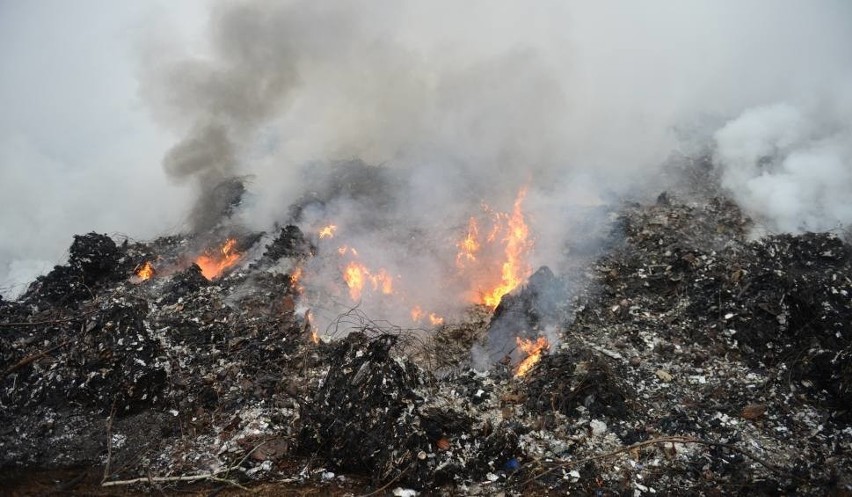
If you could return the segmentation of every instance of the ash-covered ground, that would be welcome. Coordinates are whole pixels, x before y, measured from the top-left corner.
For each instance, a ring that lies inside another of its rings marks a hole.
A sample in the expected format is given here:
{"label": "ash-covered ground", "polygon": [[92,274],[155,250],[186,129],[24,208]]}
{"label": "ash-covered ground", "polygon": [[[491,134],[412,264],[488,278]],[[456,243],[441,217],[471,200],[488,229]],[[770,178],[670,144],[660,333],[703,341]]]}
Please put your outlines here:
{"label": "ash-covered ground", "polygon": [[[496,311],[472,307],[466,319],[429,330],[401,330],[355,309],[339,318],[360,331],[327,342],[314,340],[314,331],[298,306],[300,290],[292,275],[280,271],[312,256],[311,242],[293,225],[265,238],[251,234],[239,236],[240,251],[253,256],[212,282],[181,256],[199,240],[175,236],[144,243],[118,241],[95,233],[75,237],[67,264],[38,279],[18,301],[0,301],[0,477],[11,494],[117,494],[179,491],[197,495],[256,491],[262,494],[443,495],[850,495],[852,491],[852,248],[837,234],[772,235],[751,240],[752,224],[721,192],[710,190],[663,193],[654,201],[613,206],[605,244],[567,275],[540,268],[525,287],[505,297]],[[524,377],[516,377],[512,362],[497,360],[488,371],[472,370],[471,350],[489,350],[495,335],[535,336],[541,333],[553,337],[551,349]],[[141,281],[133,273],[146,261],[183,269]]]}

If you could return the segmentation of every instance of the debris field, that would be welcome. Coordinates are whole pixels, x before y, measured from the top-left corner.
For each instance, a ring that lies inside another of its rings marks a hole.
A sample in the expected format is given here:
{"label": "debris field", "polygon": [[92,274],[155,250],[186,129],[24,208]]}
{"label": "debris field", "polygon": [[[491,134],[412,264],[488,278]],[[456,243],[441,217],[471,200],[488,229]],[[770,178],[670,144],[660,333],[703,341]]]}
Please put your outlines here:
{"label": "debris field", "polygon": [[[271,236],[238,232],[227,249],[253,255],[208,279],[208,269],[183,258],[190,248],[210,241],[174,235],[149,242],[118,241],[94,232],[74,237],[67,263],[42,276],[16,301],[0,300],[0,478],[11,492],[112,495],[122,492],[183,491],[203,495],[272,488],[279,493],[317,488],[331,495],[566,495],[851,495],[852,483],[852,248],[840,235],[820,233],[750,237],[751,222],[722,194],[689,202],[665,193],[655,201],[613,207],[608,239],[589,264],[563,275],[541,267],[525,286],[504,297],[497,309],[471,308],[468,319],[427,330],[400,329],[354,310],[342,318],[357,323],[359,331],[330,340],[318,340],[305,313],[300,311],[298,276],[278,269],[313,256],[312,243],[296,225]],[[505,334],[536,337],[546,329],[552,338],[540,361],[519,377],[515,350],[495,352],[489,344]],[[470,350],[478,347],[493,353],[491,368],[473,369]],[[47,469],[67,476],[37,479],[33,475]]]}

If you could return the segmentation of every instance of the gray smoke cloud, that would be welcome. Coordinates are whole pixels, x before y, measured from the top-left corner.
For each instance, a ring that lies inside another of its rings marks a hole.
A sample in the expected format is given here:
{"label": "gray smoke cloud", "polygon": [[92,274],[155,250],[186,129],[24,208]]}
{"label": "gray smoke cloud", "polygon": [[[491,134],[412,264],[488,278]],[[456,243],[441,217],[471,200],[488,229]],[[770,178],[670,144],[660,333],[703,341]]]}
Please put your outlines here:
{"label": "gray smoke cloud", "polygon": [[[392,1],[364,2],[241,2],[216,3],[209,20],[209,45],[204,53],[185,58],[177,48],[157,57],[144,89],[160,114],[187,134],[166,158],[166,170],[175,177],[197,179],[203,193],[220,180],[236,174],[254,174],[256,199],[244,219],[261,227],[280,219],[283,207],[300,193],[304,163],[358,158],[408,171],[411,190],[406,193],[411,216],[451,214],[465,197],[475,204],[484,198],[506,202],[523,183],[532,185],[531,201],[552,206],[580,178],[599,192],[624,190],[653,175],[655,167],[686,140],[711,142],[714,129],[718,161],[727,185],[746,206],[770,217],[781,212],[762,212],[759,199],[748,200],[743,187],[755,168],[733,150],[736,131],[748,125],[725,122],[756,106],[780,106],[837,92],[849,82],[852,7],[841,1],[797,2],[756,1],[733,5],[707,1],[690,3],[663,1],[641,6],[623,2],[582,3],[541,2],[531,6],[512,2],[436,2]],[[765,185],[750,187],[753,196],[773,196]],[[684,128],[704,130],[696,136],[683,136]],[[841,130],[849,115],[836,115]],[[812,139],[812,132],[800,131],[803,139]]]}
{"label": "gray smoke cloud", "polygon": [[[321,199],[301,211],[300,224],[312,235],[331,222],[340,227],[333,241],[317,240],[321,252],[308,269],[322,301],[348,300],[340,285],[345,262],[335,250],[357,247],[359,260],[375,274],[381,269],[394,278],[395,291],[404,296],[405,306],[365,291],[358,304],[370,314],[402,322],[413,304],[451,316],[461,312],[472,289],[453,275],[456,243],[470,216],[482,213],[482,203],[505,213],[522,187],[528,188],[524,206],[536,243],[530,264],[560,267],[572,242],[589,235],[588,225],[606,221],[595,207],[627,193],[666,188],[658,169],[674,151],[712,149],[725,187],[751,213],[784,230],[823,229],[848,221],[848,148],[842,143],[851,115],[835,111],[830,118],[820,113],[849,86],[852,6],[844,2],[751,1],[738,3],[661,1],[642,5],[625,2],[425,2],[398,0],[362,2],[222,2],[210,11],[208,47],[189,58],[172,49],[153,64],[145,90],[161,116],[187,133],[166,158],[166,170],[175,177],[196,179],[204,205],[211,186],[232,175],[250,176],[250,197],[236,220],[259,230],[287,220],[288,206],[312,191]],[[383,173],[364,173],[364,164],[383,164]],[[819,102],[811,111],[797,110],[802,102]],[[329,322],[343,305],[326,310]]]}
{"label": "gray smoke cloud", "polygon": [[0,139],[0,292],[6,298],[15,298],[37,276],[64,262],[74,235],[95,231],[113,234],[119,241],[124,236],[145,239],[184,230],[184,217],[191,204],[187,189],[169,181],[159,165],[164,152],[176,139],[151,123],[147,106],[136,96],[138,59],[134,45],[138,33],[149,33],[152,19],[162,20],[184,10],[169,3],[168,17],[156,8],[166,2],[101,2],[86,0],[71,2],[48,0],[41,2],[0,2]]}
{"label": "gray smoke cloud", "polygon": [[[233,221],[262,231],[287,220],[289,206],[319,186],[330,165],[358,158],[394,171],[392,201],[381,204],[383,229],[363,223],[363,216],[376,217],[376,206],[347,195],[313,212],[312,224],[332,220],[345,227],[336,243],[359,244],[365,259],[398,272],[415,267],[411,288],[431,288],[459,233],[484,200],[496,210],[508,211],[520,187],[528,186],[525,208],[537,242],[530,264],[558,266],[567,243],[582,237],[595,206],[629,192],[664,189],[658,167],[676,150],[711,149],[726,187],[748,211],[776,230],[822,229],[849,222],[843,193],[849,191],[849,99],[852,37],[852,4],[841,0],[720,2],[714,1],[597,2],[429,1],[263,1],[212,2],[207,19],[193,17],[189,24],[204,24],[193,44],[146,19],[137,30],[150,38],[142,55],[139,91],[159,125],[180,137],[163,156],[161,168],[177,184],[192,188],[197,198],[190,219],[198,231],[216,222],[207,214],[230,177],[247,177],[249,193]],[[94,210],[84,202],[68,214]],[[6,251],[9,261],[24,249]]]}

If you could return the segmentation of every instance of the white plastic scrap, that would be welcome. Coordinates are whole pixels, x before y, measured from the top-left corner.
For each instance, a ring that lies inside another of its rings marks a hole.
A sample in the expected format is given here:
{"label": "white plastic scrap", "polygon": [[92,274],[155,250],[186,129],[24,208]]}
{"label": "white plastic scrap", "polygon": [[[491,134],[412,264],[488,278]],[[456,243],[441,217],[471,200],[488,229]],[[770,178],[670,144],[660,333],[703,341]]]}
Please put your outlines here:
{"label": "white plastic scrap", "polygon": [[396,487],[391,493],[396,497],[416,497],[419,493],[412,489],[404,489],[400,487]]}

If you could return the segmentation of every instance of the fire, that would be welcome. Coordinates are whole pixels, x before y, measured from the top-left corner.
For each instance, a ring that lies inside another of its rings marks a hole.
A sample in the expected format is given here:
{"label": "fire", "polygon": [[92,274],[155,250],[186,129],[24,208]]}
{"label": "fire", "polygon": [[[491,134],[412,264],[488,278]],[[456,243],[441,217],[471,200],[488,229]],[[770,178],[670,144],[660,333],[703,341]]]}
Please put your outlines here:
{"label": "fire", "polygon": [[351,299],[356,301],[360,299],[361,293],[363,289],[368,272],[364,266],[356,262],[350,262],[347,266],[344,273],[344,280],[349,288],[349,292]]}
{"label": "fire", "polygon": [[344,279],[348,286],[350,297],[355,301],[359,300],[364,289],[365,285],[369,283],[372,290],[379,291],[383,294],[393,294],[393,277],[384,269],[380,269],[376,274],[372,274],[367,267],[360,263],[353,261],[346,266],[344,273]]}
{"label": "fire", "polygon": [[466,262],[476,262],[476,254],[480,247],[478,239],[479,235],[477,221],[475,217],[471,217],[468,224],[468,233],[466,237],[457,244],[459,251],[456,258],[456,264],[459,268],[463,268]]}
{"label": "fire", "polygon": [[483,300],[485,304],[491,307],[497,307],[503,295],[507,294],[521,284],[531,274],[531,270],[524,257],[531,247],[529,239],[529,231],[521,207],[527,190],[522,188],[515,201],[513,211],[508,220],[508,230],[506,241],[505,255],[506,259],[502,266],[501,276],[502,280],[500,285],[484,295]]}
{"label": "fire", "polygon": [[309,309],[305,311],[305,321],[307,325],[310,329],[310,339],[313,344],[319,344],[320,340],[318,332],[312,321],[311,316],[311,310]]}
{"label": "fire", "polygon": [[517,346],[528,355],[516,366],[516,377],[523,377],[534,365],[540,361],[542,353],[549,348],[549,343],[545,337],[538,337],[535,341],[519,337],[516,337]]}
{"label": "fire", "polygon": [[[511,210],[507,212],[499,212],[482,203],[482,213],[469,217],[464,230],[454,241],[455,249],[455,265],[458,269],[452,281],[440,281],[442,288],[466,300],[494,308],[498,306],[502,297],[524,283],[532,272],[527,258],[534,245],[523,208],[527,191],[525,187],[518,191]],[[422,307],[415,302],[424,302],[411,281],[407,281],[405,275],[393,273],[361,258],[358,251],[348,244],[348,240],[342,240],[331,249],[332,254],[336,251],[340,261],[339,270],[351,300],[355,302],[372,300],[383,295],[391,295],[398,307],[408,310],[412,322],[440,327],[445,321],[445,316],[431,311],[440,309]],[[318,229],[320,239],[340,238],[336,225],[329,224]],[[394,304],[388,299],[384,299],[390,308]],[[370,254],[367,248],[364,255]]]}
{"label": "fire", "polygon": [[349,246],[343,245],[337,249],[338,254],[342,256],[347,255],[345,254],[350,253],[352,256],[357,257],[358,253],[356,249],[348,247]]}
{"label": "fire", "polygon": [[421,306],[417,305],[411,310],[410,314],[412,321],[418,324],[424,317],[428,319],[431,325],[438,326],[444,323],[444,318],[441,316],[433,312],[427,313],[423,310]]}
{"label": "fire", "polygon": [[149,279],[154,275],[155,271],[153,266],[150,261],[147,261],[136,269],[135,274],[141,281],[145,281]]}
{"label": "fire", "polygon": [[476,217],[472,217],[469,221],[466,235],[457,244],[456,266],[476,285],[475,297],[478,302],[493,308],[499,304],[502,297],[523,283],[532,271],[525,259],[533,245],[522,207],[526,192],[524,187],[518,193],[511,213],[494,212],[484,204],[482,209],[492,216],[485,240],[480,240],[480,228]]}
{"label": "fire", "polygon": [[200,255],[195,262],[201,269],[204,276],[209,280],[211,280],[221,275],[223,271],[232,266],[243,256],[235,249],[236,239],[230,238],[225,243],[217,252],[210,252]]}
{"label": "fire", "polygon": [[291,288],[295,289],[297,293],[302,294],[304,291],[301,281],[303,276],[303,270],[301,266],[297,266],[290,274],[290,280]]}

